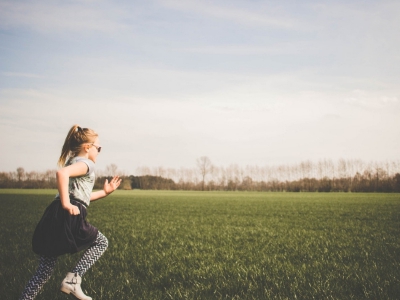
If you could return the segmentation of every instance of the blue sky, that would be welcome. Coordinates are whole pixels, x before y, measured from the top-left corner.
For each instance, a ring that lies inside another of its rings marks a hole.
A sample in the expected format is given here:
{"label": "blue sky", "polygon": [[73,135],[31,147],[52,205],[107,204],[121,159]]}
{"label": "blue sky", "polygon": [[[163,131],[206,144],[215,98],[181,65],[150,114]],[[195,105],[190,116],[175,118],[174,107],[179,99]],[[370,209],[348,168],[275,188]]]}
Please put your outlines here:
{"label": "blue sky", "polygon": [[75,123],[95,129],[99,134],[104,149],[98,163],[100,169],[113,162],[121,169],[132,175],[138,166],[193,167],[198,157],[206,155],[217,165],[270,165],[298,163],[304,160],[337,159],[360,159],[368,161],[398,160],[400,147],[400,53],[399,20],[400,3],[393,1],[171,1],[150,0],[146,1],[10,1],[0,0],[0,171],[11,171],[21,166],[28,170],[44,170],[54,168],[67,130]]}

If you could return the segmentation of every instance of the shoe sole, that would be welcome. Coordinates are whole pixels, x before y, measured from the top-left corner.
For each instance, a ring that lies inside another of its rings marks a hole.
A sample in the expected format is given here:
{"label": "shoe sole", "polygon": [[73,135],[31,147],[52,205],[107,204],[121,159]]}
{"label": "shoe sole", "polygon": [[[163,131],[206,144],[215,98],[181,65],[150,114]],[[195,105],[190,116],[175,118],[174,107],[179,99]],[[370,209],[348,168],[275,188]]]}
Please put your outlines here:
{"label": "shoe sole", "polygon": [[76,299],[80,300],[80,298],[76,297],[73,293],[73,292],[63,287],[61,287],[60,290],[62,293],[69,295],[71,295]]}

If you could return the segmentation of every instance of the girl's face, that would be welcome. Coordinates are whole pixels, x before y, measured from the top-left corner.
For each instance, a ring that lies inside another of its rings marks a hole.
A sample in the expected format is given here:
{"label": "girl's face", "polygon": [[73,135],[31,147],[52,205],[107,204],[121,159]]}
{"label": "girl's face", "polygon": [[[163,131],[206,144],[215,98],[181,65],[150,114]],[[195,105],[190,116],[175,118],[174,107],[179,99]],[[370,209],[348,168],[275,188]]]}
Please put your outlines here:
{"label": "girl's face", "polygon": [[89,149],[88,154],[88,158],[94,162],[96,162],[97,155],[98,155],[101,149],[101,147],[99,143],[99,138],[97,137],[94,142],[95,143],[91,143],[91,147]]}

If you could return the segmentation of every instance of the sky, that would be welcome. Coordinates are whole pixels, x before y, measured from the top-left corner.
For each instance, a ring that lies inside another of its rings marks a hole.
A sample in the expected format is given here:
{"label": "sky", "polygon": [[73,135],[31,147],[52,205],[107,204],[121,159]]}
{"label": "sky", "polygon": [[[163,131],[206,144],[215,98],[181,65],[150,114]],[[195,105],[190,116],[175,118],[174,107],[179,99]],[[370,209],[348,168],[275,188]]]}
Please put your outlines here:
{"label": "sky", "polygon": [[55,169],[65,136],[73,124],[91,128],[98,132],[103,149],[96,163],[101,170],[111,163],[132,176],[140,166],[175,168],[196,166],[196,159],[205,155],[216,165],[269,165],[292,164],[307,160],[316,161],[323,159],[359,159],[367,161],[398,161],[400,150],[400,17],[400,1],[332,1],[184,0],[108,1],[102,0],[48,1],[0,0],[0,171],[13,171],[22,166],[26,171]]}

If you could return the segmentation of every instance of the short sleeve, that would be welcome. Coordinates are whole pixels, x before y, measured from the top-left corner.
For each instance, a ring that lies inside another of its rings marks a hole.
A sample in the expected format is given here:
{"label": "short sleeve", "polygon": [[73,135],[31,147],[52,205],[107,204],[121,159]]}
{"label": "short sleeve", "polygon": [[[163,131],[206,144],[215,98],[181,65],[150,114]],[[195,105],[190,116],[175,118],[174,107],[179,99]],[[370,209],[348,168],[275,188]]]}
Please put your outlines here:
{"label": "short sleeve", "polygon": [[89,159],[83,158],[77,158],[75,162],[79,162],[81,161],[85,163],[88,167],[88,172],[85,174],[91,174],[95,169],[95,165],[93,161]]}

